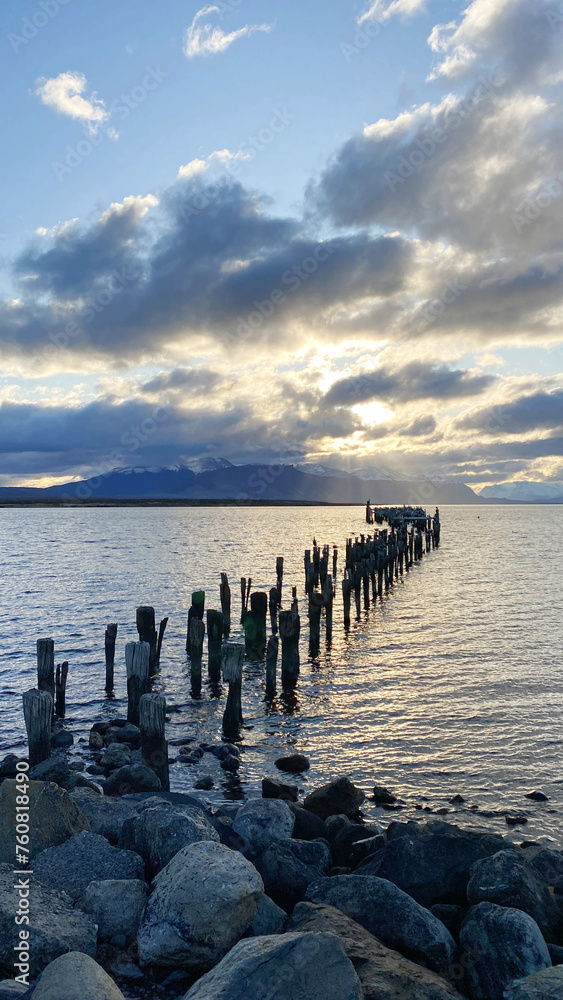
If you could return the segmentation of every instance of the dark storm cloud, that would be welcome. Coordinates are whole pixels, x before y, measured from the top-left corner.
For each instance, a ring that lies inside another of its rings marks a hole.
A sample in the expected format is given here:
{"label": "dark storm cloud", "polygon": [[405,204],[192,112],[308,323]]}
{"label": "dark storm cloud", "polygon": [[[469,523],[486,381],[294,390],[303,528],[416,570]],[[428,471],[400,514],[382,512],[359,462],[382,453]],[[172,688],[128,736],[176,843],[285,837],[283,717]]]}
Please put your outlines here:
{"label": "dark storm cloud", "polygon": [[502,436],[526,433],[536,430],[563,428],[563,388],[550,392],[540,391],[500,405],[491,411],[490,407],[479,409],[459,418],[457,422],[458,428],[464,430],[475,430],[489,434]]}
{"label": "dark storm cloud", "polygon": [[396,370],[390,370],[382,366],[374,371],[344,378],[335,382],[323,399],[326,405],[346,406],[378,399],[406,403],[413,400],[428,398],[439,400],[451,400],[476,395],[488,388],[495,380],[494,376],[486,375],[473,375],[465,370],[449,368],[420,361],[414,361]]}
{"label": "dark storm cloud", "polygon": [[433,416],[425,416],[417,419],[408,426],[401,430],[402,435],[414,437],[423,436],[431,434],[436,430],[436,421]]}
{"label": "dark storm cloud", "polygon": [[217,387],[222,382],[222,377],[212,370],[201,367],[199,368],[178,368],[171,371],[161,372],[149,380],[140,384],[139,388],[142,393],[154,395],[164,392],[179,391],[183,394],[203,395]]}

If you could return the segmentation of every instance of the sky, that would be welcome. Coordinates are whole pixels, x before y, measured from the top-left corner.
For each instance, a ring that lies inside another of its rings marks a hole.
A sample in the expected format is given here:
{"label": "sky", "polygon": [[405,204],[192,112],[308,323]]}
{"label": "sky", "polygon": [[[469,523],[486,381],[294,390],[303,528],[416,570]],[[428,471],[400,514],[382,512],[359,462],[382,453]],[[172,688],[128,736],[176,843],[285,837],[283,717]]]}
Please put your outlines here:
{"label": "sky", "polygon": [[475,488],[507,481],[563,482],[563,283],[562,0],[284,0],[218,0],[214,3],[136,0],[23,0],[0,11],[1,146],[0,267],[0,485],[47,485],[100,475],[115,467],[176,465],[200,456],[224,457],[235,463],[319,463],[347,469],[381,467],[421,478],[458,480]]}

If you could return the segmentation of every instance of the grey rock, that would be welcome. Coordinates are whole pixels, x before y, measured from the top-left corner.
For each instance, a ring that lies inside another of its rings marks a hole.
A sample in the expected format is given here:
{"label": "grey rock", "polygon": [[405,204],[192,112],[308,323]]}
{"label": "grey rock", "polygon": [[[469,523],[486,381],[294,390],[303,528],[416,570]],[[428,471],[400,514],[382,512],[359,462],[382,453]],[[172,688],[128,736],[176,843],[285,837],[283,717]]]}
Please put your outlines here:
{"label": "grey rock", "polygon": [[152,797],[139,804],[137,812],[123,823],[118,843],[120,847],[137,853],[145,860],[151,877],[167,865],[178,851],[189,844],[201,841],[219,841],[219,835],[200,809],[186,805],[177,805],[156,797]]}
{"label": "grey rock", "polygon": [[385,853],[378,872],[379,876],[393,882],[424,906],[429,907],[438,902],[444,902],[462,905],[466,902],[466,891],[472,865],[475,861],[501,851],[506,845],[501,837],[462,829],[452,824],[438,821],[419,826],[413,822],[405,824],[393,823],[388,827]]}
{"label": "grey rock", "polygon": [[236,757],[233,755],[229,754],[222,759],[220,765],[222,769],[228,771],[232,773],[236,772],[239,768],[241,763],[238,757]]}
{"label": "grey rock", "polygon": [[307,901],[335,906],[363,926],[387,946],[398,950],[406,956],[440,973],[447,971],[454,959],[456,948],[454,940],[445,926],[431,913],[392,883],[382,878],[354,875],[340,875],[329,878],[324,878],[308,886],[305,897]]}
{"label": "grey rock", "polygon": [[90,730],[89,737],[89,746],[91,750],[100,750],[104,747],[104,742],[103,735],[94,727]]}
{"label": "grey rock", "polygon": [[258,910],[252,922],[245,933],[245,937],[260,936],[278,934],[282,932],[287,916],[286,912],[280,907],[268,896],[264,895],[260,902]]}
{"label": "grey rock", "polygon": [[69,731],[62,729],[54,732],[51,737],[51,747],[55,749],[65,749],[71,746],[74,742],[74,737]]}
{"label": "grey rock", "polygon": [[455,904],[434,904],[430,909],[433,914],[446,926],[456,941],[458,939],[462,923],[467,913],[467,909]]}
{"label": "grey rock", "polygon": [[298,787],[295,785],[289,785],[278,780],[266,777],[262,779],[262,796],[265,798],[275,798],[295,802],[298,800]]}
{"label": "grey rock", "polygon": [[90,957],[77,951],[71,951],[54,960],[44,971],[33,993],[33,1000],[125,1000],[122,993],[107,973]]}
{"label": "grey rock", "polygon": [[472,1000],[501,1000],[504,991],[517,979],[528,976],[552,965],[547,947],[537,923],[527,914],[518,909],[500,906],[489,902],[483,902],[471,908],[462,926],[460,935],[461,963],[466,968],[466,989]]}
{"label": "grey rock", "polygon": [[560,1000],[563,996],[563,966],[549,968],[517,981],[505,991],[504,996],[505,1000]]}
{"label": "grey rock", "polygon": [[75,782],[75,777],[72,773],[68,763],[64,757],[59,754],[52,754],[51,756],[34,767],[30,770],[29,775],[30,779],[33,780],[52,782],[67,790],[71,789]]}
{"label": "grey rock", "polygon": [[208,969],[217,963],[241,937],[256,915],[263,893],[263,883],[254,866],[241,855],[213,841],[193,843],[179,851],[154,880],[155,889],[149,899],[138,937],[139,956],[142,963],[202,970]]}
{"label": "grey rock", "polygon": [[142,918],[150,890],[144,881],[137,879],[106,879],[91,881],[83,891],[76,904],[82,911],[89,914],[98,926],[98,939],[109,939],[115,936],[137,934]]}
{"label": "grey rock", "polygon": [[90,826],[90,831],[105,837],[114,845],[117,845],[123,822],[137,812],[138,802],[129,800],[125,798],[114,798],[103,796],[86,789],[82,790],[76,789],[70,795],[87,818]]}
{"label": "grey rock", "polygon": [[122,795],[134,792],[152,792],[161,790],[161,784],[159,778],[151,769],[140,763],[134,763],[114,770],[104,784],[103,788],[106,795]]}
{"label": "grey rock", "polygon": [[0,764],[0,779],[9,778],[15,778],[18,772],[16,765],[23,759],[14,754],[8,754],[2,761]]}
{"label": "grey rock", "polygon": [[294,803],[288,803],[295,819],[295,824],[293,832],[293,837],[303,840],[311,840],[321,838],[329,839],[325,823],[313,813]]}
{"label": "grey rock", "polygon": [[305,755],[297,753],[278,758],[274,763],[279,769],[290,773],[301,773],[310,768],[310,761]]}
{"label": "grey rock", "polygon": [[118,742],[122,743],[126,743],[136,747],[140,746],[141,732],[140,727],[128,722],[118,730],[117,735]]}
{"label": "grey rock", "polygon": [[117,742],[108,746],[105,752],[100,756],[100,765],[106,769],[113,770],[127,766],[131,761],[131,750],[126,746]]}
{"label": "grey rock", "polygon": [[47,849],[37,856],[34,862],[34,874],[38,881],[50,888],[64,891],[75,901],[90,882],[94,880],[119,879],[144,879],[144,861],[138,854],[112,847],[103,836],[87,832],[76,835],[60,846]]}
{"label": "grey rock", "polygon": [[303,899],[309,885],[323,877],[331,862],[330,851],[326,842],[313,842],[293,840],[284,840],[272,845],[263,852],[255,863],[262,877],[266,893],[281,907],[289,913],[297,903]]}
{"label": "grey rock", "polygon": [[335,934],[355,967],[363,987],[366,1000],[461,1000],[460,995],[452,985],[434,972],[412,962],[397,952],[384,946],[362,926],[332,906],[302,902],[296,905],[287,929],[314,932],[326,932]]}
{"label": "grey rock", "polygon": [[[71,901],[65,893],[49,889],[40,884],[33,876],[24,876],[29,882],[31,904],[29,910],[30,923],[23,928],[30,933],[31,947],[29,953],[30,979],[34,979],[49,963],[65,952],[75,949],[93,956],[96,952],[96,928],[91,918],[79,910],[73,910]],[[0,973],[14,976],[14,948],[17,942],[20,928],[15,923],[15,913],[17,906],[17,898],[14,889],[15,879],[11,865],[0,865]]]}
{"label": "grey rock", "polygon": [[293,814],[287,803],[283,801],[274,799],[251,799],[241,807],[233,823],[233,831],[244,838],[257,856],[276,841],[285,840],[292,836],[295,821]]}
{"label": "grey rock", "polygon": [[[89,823],[87,818],[66,790],[51,782],[30,781],[28,785],[29,807],[29,844],[31,860],[46,848],[61,844],[73,835],[89,828]],[[15,839],[16,797],[19,793],[15,780],[5,778],[0,787],[0,863],[6,863],[13,866],[15,855]]]}
{"label": "grey rock", "polygon": [[313,791],[304,799],[303,806],[325,821],[330,815],[341,814],[351,817],[355,815],[365,799],[365,792],[353,785],[348,778],[344,777],[333,780]]}
{"label": "grey rock", "polygon": [[28,991],[28,987],[23,983],[19,983],[12,979],[8,979],[0,981],[0,1000],[16,1000],[24,995]]}
{"label": "grey rock", "polygon": [[472,868],[467,890],[467,897],[470,905],[485,901],[522,910],[530,915],[536,921],[547,940],[554,940],[558,934],[561,922],[561,916],[558,908],[549,891],[549,887],[541,874],[529,864],[516,851],[501,851],[496,854],[475,863]]}
{"label": "grey rock", "polygon": [[549,801],[548,796],[544,793],[538,790],[536,790],[526,794],[526,798],[536,801],[543,802]]}
{"label": "grey rock", "polygon": [[214,786],[214,780],[212,775],[204,775],[193,784],[195,789],[207,790],[211,790]]}
{"label": "grey rock", "polygon": [[550,944],[548,942],[548,948],[551,959],[554,966],[563,964],[563,946]]}
{"label": "grey rock", "polygon": [[380,785],[375,785],[373,788],[373,796],[376,804],[392,804],[397,801],[397,797],[385,787]]}
{"label": "grey rock", "polygon": [[116,976],[134,981],[144,979],[144,974],[138,966],[131,962],[114,962],[111,966],[111,970]]}
{"label": "grey rock", "polygon": [[334,836],[331,843],[332,854],[335,865],[355,867],[369,858],[373,862],[375,854],[382,861],[385,848],[385,839],[382,834],[382,830],[375,826],[366,826],[362,824],[351,823]]}
{"label": "grey rock", "polygon": [[239,942],[213,970],[199,980],[187,993],[184,1000],[256,1000],[267,998],[299,1000],[363,1000],[363,992],[354,968],[337,938],[331,934],[296,933],[263,936]]}
{"label": "grey rock", "polygon": [[555,850],[544,848],[538,845],[525,848],[522,853],[526,861],[532,865],[543,877],[548,884],[552,886],[561,878],[563,878],[563,852]]}

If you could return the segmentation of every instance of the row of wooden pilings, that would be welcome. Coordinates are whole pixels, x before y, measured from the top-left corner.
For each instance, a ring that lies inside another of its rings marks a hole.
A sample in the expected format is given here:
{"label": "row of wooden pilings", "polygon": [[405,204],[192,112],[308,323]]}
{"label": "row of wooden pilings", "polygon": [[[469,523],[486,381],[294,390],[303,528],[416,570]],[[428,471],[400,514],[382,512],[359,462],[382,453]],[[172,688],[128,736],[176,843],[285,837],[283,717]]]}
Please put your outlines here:
{"label": "row of wooden pilings", "polygon": [[[299,645],[301,626],[296,587],[292,588],[290,609],[282,610],[283,556],[276,559],[276,585],[268,592],[251,592],[252,578],[241,578],[240,585],[244,644],[227,641],[231,630],[231,591],[226,573],[221,573],[220,596],[221,609],[207,609],[205,626],[205,591],[193,591],[187,622],[186,651],[189,657],[193,697],[201,694],[203,647],[207,632],[207,665],[209,681],[216,689],[222,679],[229,687],[222,729],[229,739],[237,738],[243,723],[241,697],[244,658],[265,662],[266,697],[271,700],[276,692],[279,643],[281,638],[281,683],[286,692],[296,687],[300,669]],[[426,553],[440,544],[439,516],[431,519],[396,517],[389,511],[385,512],[392,527],[346,540],[342,593],[345,630],[350,626],[353,594],[357,619],[379,598]],[[169,789],[168,751],[165,736],[166,703],[164,696],[151,692],[151,683],[159,671],[162,646],[168,618],[162,619],[157,630],[154,607],[137,607],[136,620],[139,641],[126,643],[125,654],[129,722],[140,727],[142,760],[158,774],[163,788]],[[37,687],[24,693],[23,704],[31,767],[47,758],[51,751],[52,720],[64,717],[68,662],[55,666],[54,641],[50,638],[37,640]],[[320,644],[321,616],[324,609],[327,644],[332,638],[335,584],[338,568],[338,547],[320,546],[313,539],[313,548],[305,551],[304,564],[310,635],[309,654],[313,659],[318,655]],[[113,692],[117,623],[110,623],[105,632],[106,693]],[[268,611],[272,635],[266,636]]]}

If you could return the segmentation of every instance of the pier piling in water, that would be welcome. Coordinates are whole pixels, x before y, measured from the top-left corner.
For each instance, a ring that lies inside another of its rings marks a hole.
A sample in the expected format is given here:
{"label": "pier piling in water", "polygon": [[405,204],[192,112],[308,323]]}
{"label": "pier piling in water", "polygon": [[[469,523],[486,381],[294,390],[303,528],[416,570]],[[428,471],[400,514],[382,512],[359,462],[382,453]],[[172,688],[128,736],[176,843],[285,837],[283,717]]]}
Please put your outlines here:
{"label": "pier piling in water", "polygon": [[153,676],[157,671],[157,634],[155,624],[155,609],[151,606],[139,606],[136,611],[136,625],[139,636],[139,641],[147,643],[149,646],[150,654],[149,658],[150,666],[150,675]]}
{"label": "pier piling in water", "polygon": [[282,644],[282,685],[284,689],[294,688],[298,680],[300,663],[299,656],[299,645],[300,621],[299,614],[292,610],[279,613],[279,632]]}
{"label": "pier piling in water", "polygon": [[193,621],[197,619],[203,622],[205,601],[205,591],[200,591],[192,592],[191,606],[188,611],[186,642],[186,652],[189,652],[190,648],[191,626]]}
{"label": "pier piling in water", "polygon": [[131,642],[126,644],[125,651],[127,682],[128,704],[127,720],[135,725],[139,724],[139,703],[142,695],[149,693],[150,689],[150,643],[142,642]]}
{"label": "pier piling in water", "polygon": [[31,689],[22,695],[24,718],[28,737],[29,757],[30,768],[49,758],[51,751],[51,729],[53,713],[53,699],[51,693],[45,690]]}
{"label": "pier piling in water", "polygon": [[278,599],[279,592],[277,587],[272,587],[269,592],[269,604],[270,622],[272,634],[276,635],[278,630],[277,623],[277,612],[280,601]]}
{"label": "pier piling in water", "polygon": [[198,618],[194,618],[191,623],[190,636],[190,646],[189,650],[192,693],[193,697],[199,697],[201,692],[202,674],[202,655],[205,632],[205,624]]}
{"label": "pier piling in water", "polygon": [[38,690],[48,692],[54,699],[55,689],[54,641],[52,638],[51,638],[37,639],[37,668]]}
{"label": "pier piling in water", "polygon": [[283,574],[284,570],[284,557],[277,557],[276,562],[276,575],[277,581],[276,585],[277,595],[277,603],[279,607],[281,605],[282,597]]}
{"label": "pier piling in water", "polygon": [[105,653],[105,659],[106,673],[105,690],[108,694],[112,692],[114,688],[114,673],[115,651],[118,623],[111,623],[106,626],[104,643]]}
{"label": "pier piling in water", "polygon": [[267,698],[272,699],[276,693],[277,673],[277,664],[279,648],[279,639],[277,635],[272,635],[268,641],[266,656],[266,694]]}
{"label": "pier piling in water", "polygon": [[210,608],[207,612],[208,659],[208,673],[210,681],[214,684],[219,684],[221,676],[221,650],[223,630],[223,619],[222,612]]}
{"label": "pier piling in water", "polygon": [[348,569],[345,576],[342,581],[342,588],[344,612],[344,627],[349,629],[351,617],[350,615],[351,609],[351,603],[352,581],[349,575]]}
{"label": "pier piling in water", "polygon": [[146,693],[141,696],[139,703],[139,725],[141,732],[141,750],[143,763],[151,769],[159,777],[163,791],[170,791],[168,749],[165,733],[166,703],[164,696],[154,693]]}
{"label": "pier piling in water", "polygon": [[231,643],[224,643],[222,650],[222,659],[221,666],[223,681],[229,684],[226,707],[223,716],[223,732],[227,737],[236,738],[243,723],[241,700],[242,677],[245,648],[243,644]]}
{"label": "pier piling in water", "polygon": [[221,609],[223,616],[223,636],[229,636],[231,625],[231,593],[227,575],[226,573],[221,573],[220,597],[221,605]]}
{"label": "pier piling in water", "polygon": [[250,611],[245,615],[244,626],[246,655],[251,659],[264,660],[266,647],[266,622],[268,607],[268,594],[257,591],[250,596]]}
{"label": "pier piling in water", "polygon": [[56,668],[55,687],[55,714],[60,718],[64,718],[66,711],[66,687],[68,675],[69,665],[68,661],[64,661],[62,664],[58,664]]}

